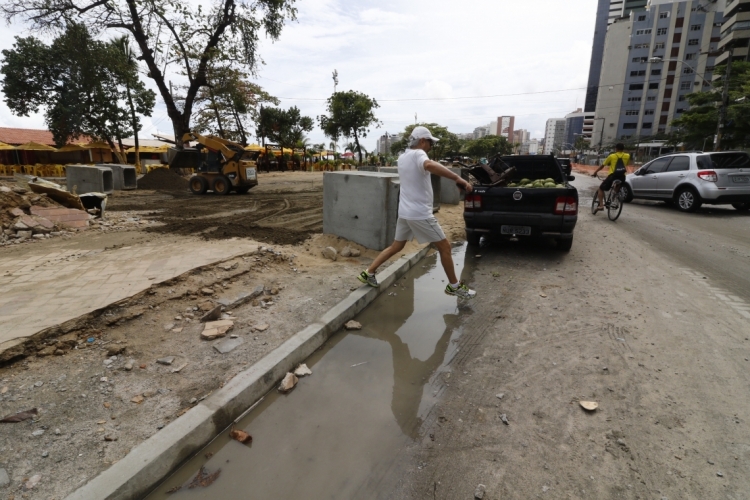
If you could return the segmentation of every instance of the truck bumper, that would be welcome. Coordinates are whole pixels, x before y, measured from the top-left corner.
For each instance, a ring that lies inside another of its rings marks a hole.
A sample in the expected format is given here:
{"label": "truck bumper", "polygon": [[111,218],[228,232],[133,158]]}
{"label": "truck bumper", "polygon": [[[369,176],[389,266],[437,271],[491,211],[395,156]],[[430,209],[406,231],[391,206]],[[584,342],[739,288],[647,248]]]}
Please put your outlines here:
{"label": "truck bumper", "polygon": [[510,236],[501,234],[502,225],[522,226],[531,227],[531,237],[549,237],[561,239],[569,239],[573,237],[573,233],[577,220],[577,215],[565,216],[550,214],[537,214],[491,213],[480,213],[464,212],[464,220],[467,233],[477,233]]}

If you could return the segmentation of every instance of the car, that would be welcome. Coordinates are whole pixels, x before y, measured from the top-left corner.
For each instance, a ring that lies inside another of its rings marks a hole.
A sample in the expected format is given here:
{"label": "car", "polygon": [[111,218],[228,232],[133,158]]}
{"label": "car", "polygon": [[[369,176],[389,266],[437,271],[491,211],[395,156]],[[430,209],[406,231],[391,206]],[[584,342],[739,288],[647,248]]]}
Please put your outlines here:
{"label": "car", "polygon": [[750,211],[750,155],[742,151],[728,151],[707,153],[678,153],[662,156],[645,164],[633,173],[626,176],[626,180],[623,186],[623,194],[626,202],[636,199],[657,200],[673,203],[679,211],[694,212],[703,204],[721,205],[730,204],[736,209],[742,211]]}

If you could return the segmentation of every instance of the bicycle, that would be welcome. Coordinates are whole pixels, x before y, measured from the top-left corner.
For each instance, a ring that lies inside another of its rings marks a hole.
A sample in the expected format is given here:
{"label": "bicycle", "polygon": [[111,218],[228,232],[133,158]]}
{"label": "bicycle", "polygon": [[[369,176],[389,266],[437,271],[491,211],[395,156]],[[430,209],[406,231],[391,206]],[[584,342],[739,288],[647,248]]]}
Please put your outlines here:
{"label": "bicycle", "polygon": [[[607,210],[607,213],[609,220],[614,221],[620,216],[624,202],[625,192],[620,189],[622,181],[616,179],[612,184],[612,188],[605,194],[604,201],[604,205]],[[599,205],[598,200],[598,191],[595,191],[593,196],[591,209],[592,215],[596,215],[598,213],[597,209]],[[598,180],[600,178],[596,176]]]}

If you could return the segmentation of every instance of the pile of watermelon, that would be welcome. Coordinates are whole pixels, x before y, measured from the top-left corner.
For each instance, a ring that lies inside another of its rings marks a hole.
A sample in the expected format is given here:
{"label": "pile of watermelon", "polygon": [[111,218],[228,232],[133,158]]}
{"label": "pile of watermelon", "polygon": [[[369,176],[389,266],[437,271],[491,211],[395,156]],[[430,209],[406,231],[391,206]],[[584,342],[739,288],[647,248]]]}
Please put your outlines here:
{"label": "pile of watermelon", "polygon": [[563,184],[557,184],[552,178],[532,180],[525,178],[515,183],[509,183],[506,187],[529,188],[564,188],[567,187]]}

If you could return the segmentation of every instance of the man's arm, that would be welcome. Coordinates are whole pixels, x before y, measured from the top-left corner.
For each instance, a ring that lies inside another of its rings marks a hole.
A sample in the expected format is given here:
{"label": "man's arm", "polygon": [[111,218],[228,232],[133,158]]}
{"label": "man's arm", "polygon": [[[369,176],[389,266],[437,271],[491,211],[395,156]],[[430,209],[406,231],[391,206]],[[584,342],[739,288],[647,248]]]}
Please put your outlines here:
{"label": "man's arm", "polygon": [[456,174],[439,163],[431,160],[425,160],[424,165],[424,169],[433,174],[453,180],[461,188],[471,193],[474,187],[468,182]]}
{"label": "man's arm", "polygon": [[607,158],[602,164],[592,175],[592,177],[596,177],[599,171],[601,171],[607,164],[609,158]]}

